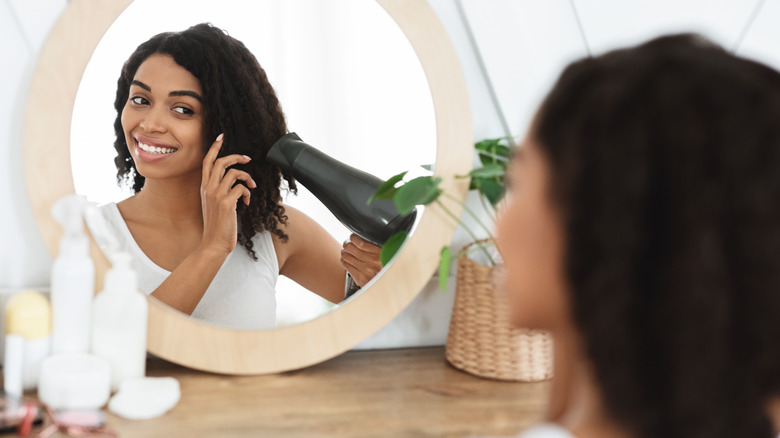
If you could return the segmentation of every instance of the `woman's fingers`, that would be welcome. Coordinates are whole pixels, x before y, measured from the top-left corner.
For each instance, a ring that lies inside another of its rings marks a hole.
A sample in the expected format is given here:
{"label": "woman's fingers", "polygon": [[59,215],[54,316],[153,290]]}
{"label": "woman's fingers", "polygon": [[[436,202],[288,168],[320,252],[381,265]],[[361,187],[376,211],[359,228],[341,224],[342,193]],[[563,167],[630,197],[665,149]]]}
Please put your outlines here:
{"label": "woman's fingers", "polygon": [[250,175],[246,172],[235,169],[229,169],[219,183],[222,191],[226,192],[233,188],[233,186],[239,181],[244,181],[249,188],[253,188],[257,187],[255,182]]}
{"label": "woman's fingers", "polygon": [[356,284],[360,287],[362,287],[370,281],[374,276],[368,273],[353,265],[346,261],[342,256],[341,263],[344,268],[352,277]]}
{"label": "woman's fingers", "polygon": [[358,286],[363,286],[371,280],[382,268],[380,261],[380,256],[381,248],[354,234],[350,236],[350,240],[344,244],[341,254],[341,261],[346,270],[350,273]]}
{"label": "woman's fingers", "polygon": [[210,178],[214,164],[217,158],[219,152],[223,143],[224,134],[220,133],[209,149],[203,161],[202,168],[202,180],[205,184]]}
{"label": "woman's fingers", "polygon": [[246,164],[252,159],[243,155],[234,154],[217,159],[211,170],[211,174],[208,180],[202,182],[203,185],[218,190],[222,193],[226,193],[228,189],[232,187],[237,180],[245,181],[249,187],[253,188],[257,185],[248,173],[234,168],[228,169],[229,166],[236,164]]}
{"label": "woman's fingers", "polygon": [[348,271],[355,281],[358,286],[362,287],[375,277],[377,273],[381,270],[381,268],[364,262],[347,253],[342,252],[341,262],[343,267]]}
{"label": "woman's fingers", "polygon": [[[233,154],[223,157],[217,158],[223,144],[224,138],[223,134],[220,134],[210,148],[203,160],[202,173],[202,188],[206,194],[210,193],[212,198],[214,196],[228,195],[232,200],[237,200],[239,196],[230,196],[229,193],[238,181],[242,181],[250,188],[254,188],[258,186],[249,173],[236,169],[229,169],[230,166],[237,164],[245,164],[252,160],[247,155]],[[240,194],[244,198],[244,202],[248,205],[249,195]]]}
{"label": "woman's fingers", "polygon": [[[361,272],[367,272],[372,271],[373,264],[368,261],[363,260],[350,253],[345,250],[342,250],[341,257],[342,262]],[[373,272],[374,274],[377,272]]]}
{"label": "woman's fingers", "polygon": [[232,205],[235,205],[236,201],[240,198],[242,198],[245,205],[249,206],[251,196],[251,192],[244,185],[238,184],[228,192],[228,199],[232,200]]}
{"label": "woman's fingers", "polygon": [[343,244],[343,248],[363,259],[371,259],[375,258],[378,262],[381,249],[382,248],[362,238],[355,234],[351,234],[349,240]]}
{"label": "woman's fingers", "polygon": [[[251,161],[251,157],[239,154],[232,154],[218,159],[218,155],[224,142],[224,135],[220,134],[212,145],[204,158],[202,168],[202,177],[203,185],[212,182],[217,185],[223,180],[230,166],[237,164],[245,164]],[[247,172],[241,172],[244,176],[238,176],[233,180],[233,184],[237,178],[244,181],[251,187],[256,187],[255,183]]]}
{"label": "woman's fingers", "polygon": [[211,174],[211,179],[218,181],[222,179],[230,166],[237,164],[245,164],[250,162],[251,158],[245,155],[236,154],[232,154],[227,156],[219,158],[213,163]]}

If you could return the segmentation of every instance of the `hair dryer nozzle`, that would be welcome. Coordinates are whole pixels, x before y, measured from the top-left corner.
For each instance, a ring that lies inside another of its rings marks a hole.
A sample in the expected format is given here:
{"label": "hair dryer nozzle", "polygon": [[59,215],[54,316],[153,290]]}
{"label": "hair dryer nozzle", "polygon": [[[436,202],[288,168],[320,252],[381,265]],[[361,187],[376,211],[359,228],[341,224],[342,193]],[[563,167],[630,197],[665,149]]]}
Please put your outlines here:
{"label": "hair dryer nozzle", "polygon": [[291,172],[294,166],[295,161],[299,154],[305,149],[311,147],[302,141],[298,135],[293,132],[284,135],[272,145],[267,154],[267,160],[276,165],[286,172]]}

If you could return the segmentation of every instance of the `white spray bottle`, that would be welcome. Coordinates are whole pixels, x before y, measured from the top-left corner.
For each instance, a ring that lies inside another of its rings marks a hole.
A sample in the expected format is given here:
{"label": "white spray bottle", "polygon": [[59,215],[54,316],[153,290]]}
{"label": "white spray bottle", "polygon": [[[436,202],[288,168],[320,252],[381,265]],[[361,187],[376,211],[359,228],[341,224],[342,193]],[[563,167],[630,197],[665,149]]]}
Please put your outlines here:
{"label": "white spray bottle", "polygon": [[73,194],[60,198],[52,207],[52,215],[66,231],[60,241],[59,254],[53,264],[51,282],[52,331],[51,336],[51,354],[78,353],[89,353],[91,305],[94,294],[95,268],[89,254],[89,241],[84,233],[83,214],[87,203],[85,197]]}
{"label": "white spray bottle", "polygon": [[104,290],[95,297],[93,306],[92,353],[107,360],[110,366],[112,390],[117,391],[124,380],[132,378],[142,378],[145,374],[148,309],[147,299],[137,288],[137,276],[131,268],[131,255],[119,251],[113,257],[113,267],[106,273]]}

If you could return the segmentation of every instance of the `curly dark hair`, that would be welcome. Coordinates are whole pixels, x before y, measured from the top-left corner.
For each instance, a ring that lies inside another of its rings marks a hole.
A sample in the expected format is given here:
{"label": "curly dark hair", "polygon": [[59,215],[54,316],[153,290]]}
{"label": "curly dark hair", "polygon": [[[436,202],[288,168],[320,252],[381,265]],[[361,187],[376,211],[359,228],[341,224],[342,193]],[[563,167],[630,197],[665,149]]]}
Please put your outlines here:
{"label": "curly dark hair", "polygon": [[732,55],[699,35],[686,34],[661,37],[639,46],[577,61],[565,69],[540,109],[532,135],[550,167],[550,197],[562,216],[566,241],[564,267],[571,293],[572,314],[601,388],[607,410],[617,422],[639,437],[692,438],[771,438],[773,434],[765,404],[780,393],[780,135],[780,74],[767,66]]}
{"label": "curly dark hair", "polygon": [[152,54],[167,54],[199,80],[202,86],[204,106],[203,133],[204,154],[219,133],[224,133],[225,140],[219,155],[242,154],[252,157],[250,164],[233,166],[249,173],[258,185],[251,191],[251,202],[249,206],[237,201],[237,213],[239,224],[238,241],[255,260],[252,238],[256,233],[267,230],[286,241],[287,236],[280,226],[286,224],[285,211],[281,203],[282,178],[286,181],[288,189],[294,192],[296,188],[293,178],[265,159],[268,150],[287,130],[285,117],[275,93],[262,67],[244,44],[221,30],[207,23],[202,23],[180,32],[161,33],[140,45],[125,63],[117,83],[117,91],[114,106],[118,114],[114,122],[117,176],[118,183],[131,185],[136,194],[142,189],[145,179],[137,170],[128,149],[121,121],[121,114],[129,96],[130,85],[139,66]]}

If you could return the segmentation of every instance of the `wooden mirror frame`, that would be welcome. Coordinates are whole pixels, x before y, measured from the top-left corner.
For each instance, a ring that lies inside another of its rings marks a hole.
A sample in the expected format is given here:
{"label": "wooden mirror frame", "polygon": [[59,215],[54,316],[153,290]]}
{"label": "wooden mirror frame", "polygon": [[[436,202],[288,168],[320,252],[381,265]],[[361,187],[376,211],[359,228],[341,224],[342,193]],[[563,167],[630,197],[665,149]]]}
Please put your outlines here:
{"label": "wooden mirror frame", "polygon": [[[265,374],[297,369],[318,363],[347,351],[388,323],[407,306],[429,281],[438,264],[440,249],[449,243],[456,226],[440,207],[433,205],[425,209],[417,228],[393,261],[370,286],[369,290],[356,296],[327,314],[293,326],[257,331],[227,329],[194,320],[150,297],[147,351],[166,360],[199,370],[229,374]],[[24,163],[28,193],[39,230],[51,254],[57,254],[62,230],[50,215],[51,206],[59,197],[75,192],[70,163],[70,130],[73,107],[80,81],[92,53],[105,31],[133,0],[72,0],[53,28],[41,51],[28,96],[24,127]],[[465,200],[469,181],[452,177],[468,173],[472,165],[472,124],[465,80],[455,51],[444,28],[427,2],[422,0],[376,0],[397,23],[410,42],[421,63],[431,91],[436,121],[437,143],[435,174],[444,178],[442,188],[457,199]],[[110,264],[92,239],[90,251],[96,266],[96,289],[101,290],[103,275]],[[451,201],[447,206],[455,214],[461,214],[461,206]]]}

